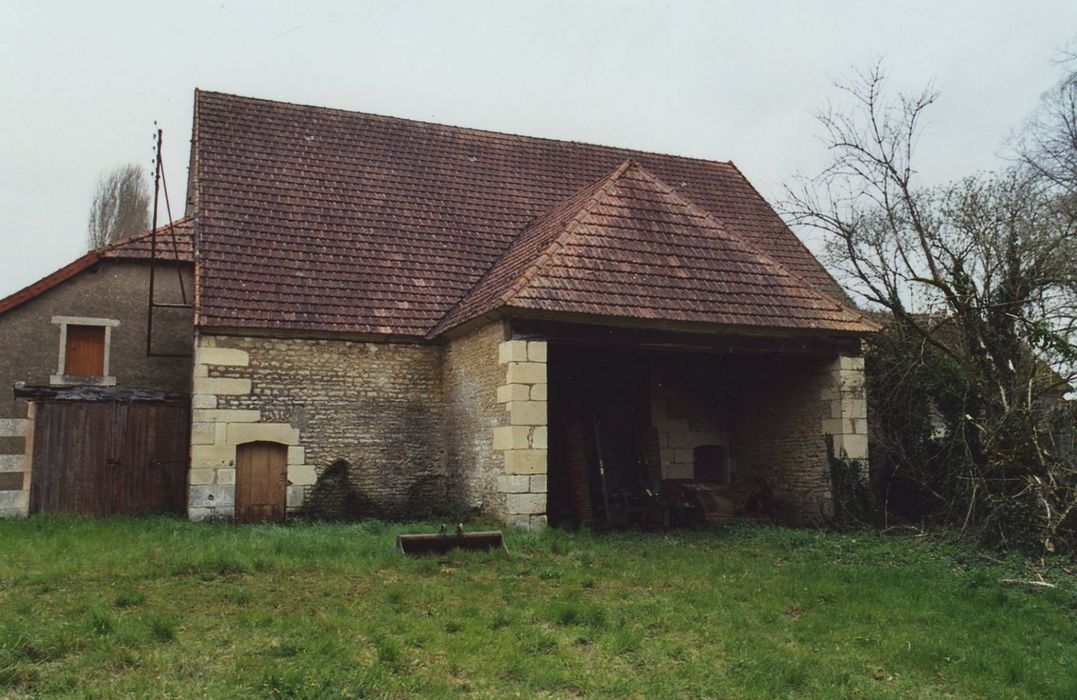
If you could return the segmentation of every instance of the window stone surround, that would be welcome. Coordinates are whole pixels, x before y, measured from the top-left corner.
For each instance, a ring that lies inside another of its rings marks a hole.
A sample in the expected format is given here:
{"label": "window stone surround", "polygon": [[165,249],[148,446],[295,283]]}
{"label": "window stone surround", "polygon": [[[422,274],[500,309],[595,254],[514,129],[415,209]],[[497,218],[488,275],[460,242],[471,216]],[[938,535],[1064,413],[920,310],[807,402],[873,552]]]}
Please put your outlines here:
{"label": "window stone surround", "polygon": [[[58,386],[74,385],[117,386],[117,378],[110,374],[110,363],[111,335],[112,329],[121,325],[119,320],[104,318],[69,316],[58,316],[52,316],[51,323],[60,327],[57,372],[50,376],[50,384]],[[80,377],[65,375],[67,329],[69,325],[84,326],[95,326],[104,328],[104,350],[102,376],[96,377]]]}

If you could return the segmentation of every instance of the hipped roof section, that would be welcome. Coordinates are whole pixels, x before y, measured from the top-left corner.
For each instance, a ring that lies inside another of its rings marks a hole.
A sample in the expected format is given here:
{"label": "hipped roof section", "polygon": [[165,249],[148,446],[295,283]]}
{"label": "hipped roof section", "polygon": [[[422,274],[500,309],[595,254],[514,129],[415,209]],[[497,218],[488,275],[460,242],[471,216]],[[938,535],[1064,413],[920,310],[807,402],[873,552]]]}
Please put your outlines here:
{"label": "hipped roof section", "polygon": [[875,325],[833,298],[803,282],[634,161],[625,161],[608,175],[560,203],[530,224],[466,297],[434,330],[440,333],[489,312],[511,308],[541,312],[740,327],[861,332],[873,330]]}
{"label": "hipped roof section", "polygon": [[[573,252],[514,292],[506,308],[563,309],[645,319],[677,317],[715,324],[720,317],[748,325],[861,332],[874,328],[838,302],[844,293],[733,164],[513,135],[199,91],[196,95],[191,187],[198,227],[197,323],[203,326],[429,337],[483,311],[489,289],[498,288],[495,298],[522,280],[505,278],[532,265],[529,255],[564,232],[556,230],[567,211],[587,211],[595,243],[573,241]],[[607,204],[587,199],[608,184],[615,170],[616,203]],[[736,308],[717,308],[714,299],[735,302]]]}

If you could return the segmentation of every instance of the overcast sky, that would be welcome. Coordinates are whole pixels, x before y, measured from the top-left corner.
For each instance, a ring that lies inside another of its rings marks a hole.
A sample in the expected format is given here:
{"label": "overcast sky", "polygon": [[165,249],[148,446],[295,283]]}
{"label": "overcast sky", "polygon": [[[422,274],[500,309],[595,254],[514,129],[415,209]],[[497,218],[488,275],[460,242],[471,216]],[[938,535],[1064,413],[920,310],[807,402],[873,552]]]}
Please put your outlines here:
{"label": "overcast sky", "polygon": [[93,190],[100,172],[134,160],[150,171],[155,120],[165,130],[165,158],[173,201],[182,202],[186,182],[193,90],[199,88],[517,133],[621,146],[719,160],[733,160],[773,203],[792,173],[817,171],[824,159],[813,114],[835,95],[831,82],[882,55],[897,86],[916,90],[932,79],[942,92],[920,146],[921,172],[934,182],[997,166],[1007,135],[1021,123],[1060,74],[1053,60],[1077,34],[1077,2],[1068,1],[837,2],[583,2],[231,2],[56,2],[0,0],[0,297],[62,266],[84,252],[86,223]]}

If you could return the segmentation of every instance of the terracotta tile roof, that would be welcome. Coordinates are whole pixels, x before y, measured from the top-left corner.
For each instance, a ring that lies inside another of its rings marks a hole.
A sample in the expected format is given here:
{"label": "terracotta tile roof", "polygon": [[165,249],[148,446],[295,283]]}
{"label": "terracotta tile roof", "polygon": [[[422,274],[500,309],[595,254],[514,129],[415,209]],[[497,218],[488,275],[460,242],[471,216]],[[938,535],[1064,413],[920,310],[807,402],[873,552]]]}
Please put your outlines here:
{"label": "terracotta tile roof", "polygon": [[434,329],[535,219],[631,158],[709,215],[716,224],[762,251],[802,281],[840,296],[834,281],[732,164],[639,152],[624,149],[495,133],[323,108],[295,105],[200,91],[196,93],[191,197],[196,206],[199,236],[198,323],[206,326],[266,328],[423,336]]}
{"label": "terracotta tile roof", "polygon": [[461,303],[438,325],[437,333],[501,307],[550,312],[738,326],[861,332],[873,330],[874,324],[825,293],[807,285],[639,165],[627,160],[610,174],[535,219]]}
{"label": "terracotta tile roof", "polygon": [[[0,315],[44,293],[104,259],[150,259],[151,232],[147,232],[118,241],[98,250],[88,252],[74,261],[47,276],[0,300]],[[173,238],[168,234],[167,226],[158,228],[157,257],[163,261],[175,260],[177,250],[181,261],[189,263],[192,259],[192,237],[193,223],[190,218],[184,218],[174,223],[176,248],[171,247]]]}
{"label": "terracotta tile roof", "polygon": [[[174,222],[170,228],[167,224],[158,227],[155,256],[158,260],[169,261],[178,259],[187,262],[192,262],[193,221],[191,217],[184,217]],[[149,259],[151,255],[151,232],[147,232],[118,241],[98,251],[102,258],[125,259]]]}

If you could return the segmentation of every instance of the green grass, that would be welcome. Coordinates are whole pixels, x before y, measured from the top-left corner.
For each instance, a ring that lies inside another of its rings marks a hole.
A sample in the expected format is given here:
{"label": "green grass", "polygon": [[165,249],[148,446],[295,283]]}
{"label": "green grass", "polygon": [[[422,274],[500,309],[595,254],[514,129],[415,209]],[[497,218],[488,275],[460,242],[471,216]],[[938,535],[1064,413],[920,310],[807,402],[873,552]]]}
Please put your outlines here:
{"label": "green grass", "polygon": [[955,546],[912,540],[763,527],[744,527],[670,534],[591,534],[507,532],[509,552],[489,555],[462,552],[447,559],[406,560],[393,550],[396,533],[428,528],[377,523],[249,528],[165,520],[39,518],[0,523],[0,694],[12,697],[446,697],[832,697],[836,698],[1077,697],[1077,583],[1060,573],[1053,574],[1056,589],[1038,590],[1000,584],[1002,578],[1030,575],[1021,561],[998,562]]}

